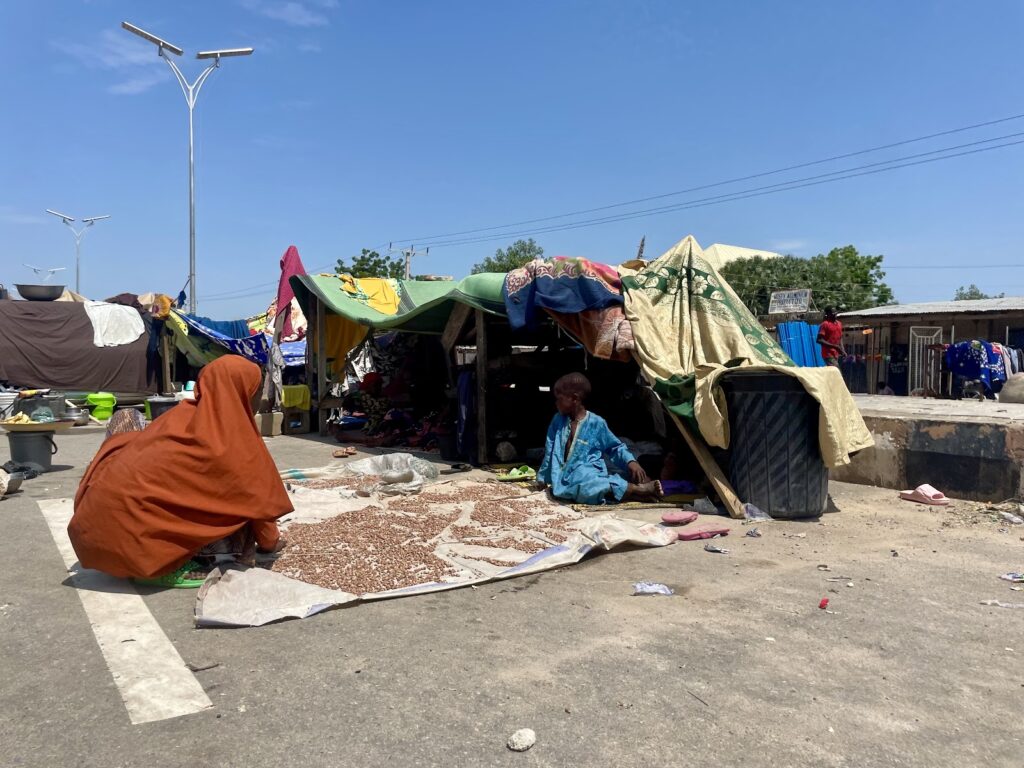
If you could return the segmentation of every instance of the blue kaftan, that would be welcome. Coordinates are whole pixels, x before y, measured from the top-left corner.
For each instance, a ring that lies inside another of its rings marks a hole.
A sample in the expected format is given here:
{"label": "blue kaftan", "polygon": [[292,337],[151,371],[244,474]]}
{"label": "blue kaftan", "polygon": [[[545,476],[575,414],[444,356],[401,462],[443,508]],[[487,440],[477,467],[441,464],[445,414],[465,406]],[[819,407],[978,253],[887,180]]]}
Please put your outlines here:
{"label": "blue kaftan", "polygon": [[601,504],[610,499],[620,501],[627,490],[627,480],[617,475],[610,475],[604,460],[606,454],[614,465],[624,470],[635,458],[626,447],[609,429],[604,419],[595,414],[588,412],[578,425],[575,437],[570,447],[568,459],[564,459],[571,428],[571,419],[561,414],[555,415],[548,429],[544,457],[537,476],[539,480],[549,485],[554,496],[560,499],[589,504]]}

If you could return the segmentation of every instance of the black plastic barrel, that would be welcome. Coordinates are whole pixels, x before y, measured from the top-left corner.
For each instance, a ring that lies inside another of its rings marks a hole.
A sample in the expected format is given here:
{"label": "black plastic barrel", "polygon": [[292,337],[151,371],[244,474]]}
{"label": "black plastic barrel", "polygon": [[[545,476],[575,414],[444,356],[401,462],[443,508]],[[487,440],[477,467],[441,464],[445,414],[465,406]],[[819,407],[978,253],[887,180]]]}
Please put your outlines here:
{"label": "black plastic barrel", "polygon": [[150,409],[150,414],[151,422],[177,405],[179,401],[173,397],[152,397],[147,399]]}
{"label": "black plastic barrel", "polygon": [[731,483],[741,501],[752,504],[776,518],[793,519],[817,517],[825,511],[828,495],[828,470],[821,458],[818,437],[819,406],[795,377],[775,372],[746,372],[739,371],[723,375],[721,384],[727,403],[730,431],[727,472]]}

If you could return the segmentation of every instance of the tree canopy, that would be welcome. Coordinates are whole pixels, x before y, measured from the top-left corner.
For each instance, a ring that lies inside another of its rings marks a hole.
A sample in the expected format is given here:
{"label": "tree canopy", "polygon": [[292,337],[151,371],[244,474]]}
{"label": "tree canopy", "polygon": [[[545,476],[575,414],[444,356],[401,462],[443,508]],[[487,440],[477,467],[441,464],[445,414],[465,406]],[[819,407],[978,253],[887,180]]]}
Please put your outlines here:
{"label": "tree canopy", "polygon": [[400,279],[404,277],[405,266],[402,257],[382,255],[375,251],[363,248],[359,256],[353,257],[351,264],[346,264],[344,259],[338,259],[335,272],[339,274],[350,274],[354,277],[359,278],[375,277]]}
{"label": "tree canopy", "polygon": [[725,265],[720,271],[747,307],[756,315],[767,314],[772,291],[811,288],[814,304],[819,307],[832,306],[839,311],[851,311],[894,303],[894,293],[884,281],[885,273],[882,267],[884,256],[861,255],[853,245],[847,245],[807,259],[789,255],[776,258],[755,257],[736,260]]}
{"label": "tree canopy", "polygon": [[966,287],[962,286],[956,289],[954,300],[973,300],[995,298],[1001,298],[1005,297],[1005,293],[993,294],[992,295],[985,293],[973,283]]}
{"label": "tree canopy", "polygon": [[521,267],[531,261],[543,257],[544,249],[533,240],[533,237],[526,240],[517,240],[506,249],[498,248],[493,257],[487,257],[481,262],[474,265],[472,269],[473,274],[485,272],[508,272]]}

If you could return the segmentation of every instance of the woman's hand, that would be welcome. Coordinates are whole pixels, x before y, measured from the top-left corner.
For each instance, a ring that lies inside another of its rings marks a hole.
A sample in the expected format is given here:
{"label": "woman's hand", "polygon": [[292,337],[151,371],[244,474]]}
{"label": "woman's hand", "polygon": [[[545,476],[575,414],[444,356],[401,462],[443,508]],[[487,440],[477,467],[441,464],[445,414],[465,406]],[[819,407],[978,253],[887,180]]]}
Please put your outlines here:
{"label": "woman's hand", "polygon": [[649,482],[649,477],[645,471],[638,462],[634,460],[627,465],[632,482],[637,485]]}

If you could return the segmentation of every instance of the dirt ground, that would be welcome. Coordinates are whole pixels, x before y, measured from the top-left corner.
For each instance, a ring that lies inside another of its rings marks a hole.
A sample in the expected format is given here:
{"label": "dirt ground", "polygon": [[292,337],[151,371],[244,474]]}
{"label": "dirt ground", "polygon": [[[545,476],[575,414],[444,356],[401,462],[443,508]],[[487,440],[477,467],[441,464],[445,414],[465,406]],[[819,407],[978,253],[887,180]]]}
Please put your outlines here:
{"label": "dirt ground", "polygon": [[[635,766],[704,764],[730,766],[1020,766],[1024,734],[1024,609],[981,606],[986,599],[1024,604],[1024,594],[998,575],[1024,568],[1024,526],[1007,525],[977,503],[934,509],[899,501],[894,491],[833,483],[834,511],[815,521],[761,523],[762,538],[746,537],[749,527],[733,521],[731,535],[715,542],[731,552],[712,555],[698,542],[602,555],[561,571],[456,591],[362,605],[256,629],[199,631],[192,626],[193,592],[141,590],[147,607],[214,703],[205,712],[133,726],[36,501],[70,497],[102,435],[82,433],[59,437],[61,470],[27,484],[25,492],[0,502],[0,670],[0,755],[4,766],[449,766]],[[331,446],[313,439],[282,437],[268,441],[280,468],[327,464]],[[510,753],[504,741],[522,726],[536,730],[538,743],[526,753]],[[632,597],[632,583],[658,581],[676,589],[673,597]],[[0,441],[0,462],[7,460],[6,441]],[[655,521],[659,511],[633,515]]]}

